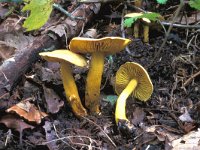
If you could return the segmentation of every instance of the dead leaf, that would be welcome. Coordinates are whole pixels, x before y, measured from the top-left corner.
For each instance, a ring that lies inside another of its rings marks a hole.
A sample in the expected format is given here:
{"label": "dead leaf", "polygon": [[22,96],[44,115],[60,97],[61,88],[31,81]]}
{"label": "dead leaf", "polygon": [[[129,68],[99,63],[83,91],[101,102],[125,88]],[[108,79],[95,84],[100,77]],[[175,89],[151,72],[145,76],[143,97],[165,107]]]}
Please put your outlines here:
{"label": "dead leaf", "polygon": [[11,128],[17,130],[15,131],[21,132],[25,129],[32,129],[35,127],[31,125],[30,125],[23,121],[23,119],[20,119],[22,118],[16,116],[12,114],[6,114],[8,115],[3,115],[5,116],[1,117],[0,122],[1,123],[5,124],[7,128]]}
{"label": "dead leaf", "polygon": [[0,62],[7,59],[12,57],[15,52],[15,48],[11,47],[7,45],[6,44],[6,43],[0,41]]}
{"label": "dead leaf", "polygon": [[60,109],[60,108],[64,106],[64,101],[60,99],[60,97],[54,92],[55,91],[51,89],[46,87],[46,86],[43,85],[43,87],[45,99],[47,106],[47,111],[53,114],[57,113]]}
{"label": "dead leaf", "polygon": [[6,114],[8,115],[4,115],[0,120],[0,124],[1,123],[5,124],[7,128],[11,128],[19,132],[20,134],[20,144],[22,144],[22,134],[23,130],[28,129],[32,129],[35,127],[33,126],[32,126],[26,123],[20,118],[17,116],[10,114]]}
{"label": "dead leaf", "polygon": [[0,5],[0,19],[4,19],[5,15],[9,12],[9,9],[4,7]]}
{"label": "dead leaf", "polygon": [[171,142],[172,148],[173,146],[172,150],[199,150],[200,148],[200,129],[196,130],[198,131],[193,131],[187,134],[182,137]]}
{"label": "dead leaf", "polygon": [[21,102],[16,105],[11,107],[12,108],[7,109],[6,112],[13,112],[17,113],[20,117],[22,117],[27,120],[31,122],[33,122],[39,124],[41,123],[41,119],[47,116],[49,116],[45,113],[40,111],[36,108],[34,104],[32,104],[28,101],[25,100]]}
{"label": "dead leaf", "polygon": [[98,38],[97,30],[95,29],[88,29],[86,33],[82,35],[84,36],[82,37],[93,38]]}
{"label": "dead leaf", "polygon": [[138,107],[137,106],[133,112],[133,119],[131,120],[132,124],[137,125],[142,122],[143,122],[143,120],[145,116],[145,114],[142,108]]}
{"label": "dead leaf", "polygon": [[17,32],[19,33],[12,34],[8,33],[10,34],[5,34],[4,36],[4,40],[3,40],[8,46],[16,48],[16,49],[22,51],[20,50],[25,50],[27,46],[29,46],[33,43],[34,37],[30,35],[26,36],[26,35],[22,33],[24,32]]}
{"label": "dead leaf", "polygon": [[55,33],[60,37],[65,36],[66,38],[66,24],[60,24],[58,25],[49,27],[47,30],[47,31],[51,31]]}
{"label": "dead leaf", "polygon": [[[39,72],[42,81],[45,82],[51,82],[56,85],[58,85],[62,84],[62,81],[60,75],[60,71],[59,69],[60,67],[59,63],[54,63],[54,67],[52,69],[52,65],[49,65],[53,63],[49,63],[48,61],[48,68],[42,67],[41,68],[40,74]],[[55,65],[58,65],[59,67],[59,68],[55,69]]]}
{"label": "dead leaf", "polygon": [[188,111],[186,107],[182,107],[181,110],[182,114],[183,113],[180,117],[179,115],[179,119],[183,122],[193,122],[195,121],[191,118],[189,113],[188,112]]}
{"label": "dead leaf", "polygon": [[58,150],[59,148],[57,144],[55,143],[57,142],[52,140],[58,139],[57,138],[55,130],[53,130],[53,124],[51,122],[47,121],[45,121],[45,125],[42,127],[45,129],[46,137],[47,142],[43,143],[43,144],[47,145],[50,150]]}
{"label": "dead leaf", "polygon": [[1,23],[0,34],[1,32],[0,36],[0,40],[3,40],[5,35],[9,33],[17,33],[22,32],[23,28],[22,25],[22,21],[20,21],[20,17],[16,15],[10,15],[9,18],[8,18]]}

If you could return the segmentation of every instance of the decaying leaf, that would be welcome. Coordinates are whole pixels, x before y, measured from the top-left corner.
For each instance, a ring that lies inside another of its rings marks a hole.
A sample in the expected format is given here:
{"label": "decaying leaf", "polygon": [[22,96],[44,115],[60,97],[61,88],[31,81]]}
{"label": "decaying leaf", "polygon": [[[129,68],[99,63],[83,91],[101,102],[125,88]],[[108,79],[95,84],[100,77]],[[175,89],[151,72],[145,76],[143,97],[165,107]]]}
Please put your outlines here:
{"label": "decaying leaf", "polygon": [[16,48],[16,49],[21,51],[26,49],[27,46],[31,45],[34,39],[36,39],[31,35],[27,35],[29,36],[24,35],[23,32],[17,32],[19,33],[11,34],[10,33],[5,35],[4,36],[4,41],[8,46]]}
{"label": "decaying leaf", "polygon": [[15,48],[9,46],[4,42],[0,41],[0,62],[7,59],[12,57],[15,51]]}
{"label": "decaying leaf", "polygon": [[35,127],[33,126],[32,126],[26,123],[19,117],[15,115],[11,114],[6,114],[8,115],[4,115],[0,120],[0,124],[1,123],[5,124],[7,128],[11,128],[19,132],[20,134],[20,144],[22,144],[22,134],[23,130],[28,129],[32,129]]}
{"label": "decaying leaf", "polygon": [[0,5],[0,21],[2,18],[3,20],[5,16],[9,11],[9,9],[8,8],[4,8],[4,7]]}
{"label": "decaying leaf", "polygon": [[133,119],[130,121],[135,125],[139,125],[137,124],[142,123],[145,116],[145,114],[142,108],[138,107],[137,106],[133,112]]}
{"label": "decaying leaf", "polygon": [[86,33],[82,35],[84,36],[82,37],[93,38],[98,38],[97,30],[95,29],[88,29]]}
{"label": "decaying leaf", "polygon": [[58,25],[49,27],[47,30],[47,31],[51,31],[55,33],[60,37],[65,36],[66,39],[66,24],[60,24]]}
{"label": "decaying leaf", "polygon": [[179,119],[183,122],[193,122],[195,121],[191,118],[189,113],[188,112],[188,111],[186,107],[182,107],[181,110],[182,114],[183,113],[180,117],[179,115]]}
{"label": "decaying leaf", "polygon": [[22,117],[27,120],[31,122],[33,122],[39,124],[41,123],[41,119],[47,116],[47,114],[38,110],[34,104],[32,104],[28,101],[25,100],[21,102],[16,105],[15,105],[5,111],[8,112],[13,112],[17,113],[20,117]]}
{"label": "decaying leaf", "polygon": [[54,91],[54,90],[51,89],[46,87],[46,86],[43,85],[43,87],[45,99],[47,106],[47,111],[54,114],[58,112],[59,111],[62,106],[63,108],[64,102],[65,101],[62,101],[59,97]]}
{"label": "decaying leaf", "polygon": [[11,114],[6,114],[8,115],[3,115],[5,116],[1,117],[0,122],[1,123],[5,124],[7,128],[11,128],[17,130],[15,131],[21,132],[25,129],[32,129],[35,127],[31,125],[30,125],[23,121],[24,120],[19,117],[15,115]]}
{"label": "decaying leaf", "polygon": [[54,129],[53,128],[53,124],[51,122],[47,121],[46,121],[44,126],[42,127],[45,129],[46,137],[47,142],[43,144],[47,145],[50,150],[58,150],[59,149],[57,144],[55,143],[57,142],[52,140],[57,139],[57,137]]}
{"label": "decaying leaf", "polygon": [[171,144],[173,148],[171,149],[176,150],[199,150],[200,148],[200,129],[196,130],[198,131],[193,131],[187,134],[180,138],[173,141],[172,142]]}

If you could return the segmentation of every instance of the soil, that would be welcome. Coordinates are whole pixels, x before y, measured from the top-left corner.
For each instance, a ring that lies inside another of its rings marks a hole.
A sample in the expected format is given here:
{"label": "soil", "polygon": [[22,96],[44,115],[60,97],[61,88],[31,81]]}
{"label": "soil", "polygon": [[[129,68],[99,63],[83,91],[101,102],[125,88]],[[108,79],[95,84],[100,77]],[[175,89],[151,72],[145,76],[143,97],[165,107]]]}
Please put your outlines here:
{"label": "soil", "polygon": [[[161,138],[161,133],[157,131],[147,132],[146,128],[153,127],[160,127],[164,132],[166,136],[168,132],[171,135],[182,136],[191,131],[195,131],[199,127],[200,87],[200,76],[194,77],[191,81],[186,84],[187,79],[191,78],[193,74],[199,71],[200,63],[199,39],[196,40],[197,44],[195,48],[193,40],[191,46],[187,49],[188,43],[186,40],[186,29],[174,28],[169,37],[158,58],[154,58],[162,43],[165,37],[164,31],[150,28],[150,43],[145,43],[140,39],[136,39],[126,30],[125,36],[133,41],[128,47],[129,51],[125,50],[117,54],[112,56],[113,62],[109,60],[109,56],[105,58],[105,67],[102,81],[101,96],[101,114],[94,116],[90,115],[84,118],[79,119],[74,116],[65,100],[64,91],[61,82],[43,82],[40,78],[40,66],[47,66],[45,61],[39,60],[27,74],[27,76],[36,75],[40,81],[48,87],[54,90],[65,104],[61,107],[57,113],[49,115],[43,119],[41,124],[35,125],[35,129],[25,129],[22,134],[22,145],[19,144],[20,138],[20,133],[12,129],[12,134],[8,140],[8,144],[5,147],[5,143],[9,130],[4,124],[0,124],[0,148],[9,150],[14,149],[38,149],[97,149],[110,150],[118,149],[122,150],[137,149],[166,149],[167,145],[166,140]],[[120,129],[116,124],[114,118],[115,104],[114,105],[108,101],[108,96],[117,96],[114,89],[114,78],[116,73],[120,66],[127,62],[137,62],[146,68],[152,81],[154,88],[151,98],[146,102],[142,102],[130,96],[126,106],[127,116],[135,130]],[[108,13],[108,8],[104,8],[96,20],[87,26],[88,28],[96,26],[98,32],[101,37],[108,36],[121,36],[121,32],[119,27],[120,23],[120,18],[113,19],[111,23],[117,25],[112,29],[106,29],[112,25],[109,23],[110,19],[103,16]],[[48,111],[43,100],[44,92],[41,87],[31,80],[31,83],[36,86],[39,90],[34,91],[28,90],[24,93],[24,84],[27,78],[24,78],[16,88],[14,94],[18,91],[20,96],[26,98],[32,96],[36,98],[34,102],[43,112]],[[84,104],[84,98],[85,82],[87,71],[76,67],[73,75],[77,77],[76,82],[79,89],[80,96]],[[187,110],[189,114],[192,118],[193,122],[182,122],[179,117],[183,114],[183,110]],[[188,39],[193,36],[192,30],[189,30]],[[160,10],[165,11],[164,7]],[[52,68],[58,68],[57,65]],[[104,20],[103,24],[100,20]],[[5,116],[5,113],[0,114]]]}

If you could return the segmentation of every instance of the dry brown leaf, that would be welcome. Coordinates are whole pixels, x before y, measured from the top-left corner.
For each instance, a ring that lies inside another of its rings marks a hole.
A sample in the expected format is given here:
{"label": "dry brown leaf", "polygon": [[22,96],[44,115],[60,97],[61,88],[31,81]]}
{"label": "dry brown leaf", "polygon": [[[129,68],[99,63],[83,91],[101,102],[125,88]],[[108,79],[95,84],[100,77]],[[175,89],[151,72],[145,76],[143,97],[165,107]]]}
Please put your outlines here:
{"label": "dry brown leaf", "polygon": [[0,61],[2,61],[12,57],[15,52],[15,48],[11,47],[7,45],[6,44],[6,43],[0,41]]}
{"label": "dry brown leaf", "polygon": [[32,129],[35,127],[31,125],[30,125],[23,121],[24,120],[19,117],[12,114],[6,114],[8,115],[4,115],[0,120],[0,124],[1,123],[5,124],[7,128],[11,128],[17,130],[15,131],[21,132],[25,129]]}
{"label": "dry brown leaf", "polygon": [[55,33],[60,37],[65,36],[66,39],[66,24],[60,24],[58,25],[49,27],[47,30],[48,32],[49,30]]}
{"label": "dry brown leaf", "polygon": [[198,131],[193,131],[187,134],[182,137],[171,142],[172,148],[173,146],[172,150],[199,150],[200,148],[200,129],[196,130]]}
{"label": "dry brown leaf", "polygon": [[53,141],[58,138],[56,135],[55,129],[54,131],[53,128],[53,123],[49,122],[50,121],[45,121],[45,125],[43,127],[45,131],[46,135],[46,138],[47,142],[46,143],[42,143],[48,146],[49,150],[58,150],[59,148],[56,142],[57,141]]}
{"label": "dry brown leaf", "polygon": [[41,123],[41,119],[47,116],[49,116],[45,113],[40,111],[36,108],[34,104],[32,104],[28,101],[25,100],[21,102],[16,105],[15,105],[5,111],[8,112],[13,112],[17,113],[20,117],[22,117],[27,120],[31,122],[33,122],[39,124]]}
{"label": "dry brown leaf", "polygon": [[58,112],[60,109],[60,108],[64,106],[64,101],[62,101],[58,95],[51,89],[46,87],[46,86],[43,85],[43,87],[45,99],[47,106],[47,111],[54,114]]}
{"label": "dry brown leaf", "polygon": [[89,28],[85,34],[83,34],[83,37],[92,38],[98,38],[97,30],[92,28],[90,30]]}
{"label": "dry brown leaf", "polygon": [[139,123],[143,122],[143,120],[145,116],[145,114],[142,108],[138,107],[137,106],[133,112],[133,119],[131,121],[134,125],[138,125]]}

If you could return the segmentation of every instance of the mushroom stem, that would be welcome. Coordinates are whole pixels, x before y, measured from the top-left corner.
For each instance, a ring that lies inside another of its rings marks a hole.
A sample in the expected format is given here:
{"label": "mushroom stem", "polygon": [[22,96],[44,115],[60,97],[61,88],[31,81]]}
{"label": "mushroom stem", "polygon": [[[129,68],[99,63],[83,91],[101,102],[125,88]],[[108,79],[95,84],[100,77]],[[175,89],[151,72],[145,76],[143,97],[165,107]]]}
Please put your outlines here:
{"label": "mushroom stem", "polygon": [[100,90],[101,83],[103,70],[104,68],[104,54],[101,52],[94,52],[91,57],[90,68],[87,76],[86,83],[85,103],[85,104],[88,109],[89,109],[92,114],[94,113],[98,113],[97,114],[100,112],[99,108]]}
{"label": "mushroom stem", "polygon": [[134,25],[134,31],[133,29],[134,35],[135,38],[139,38],[139,21],[136,21]]}
{"label": "mushroom stem", "polygon": [[124,120],[128,121],[127,117],[126,116],[126,101],[129,96],[135,89],[137,85],[137,80],[133,79],[132,79],[126,87],[119,96],[117,100],[115,114],[115,120],[117,124],[119,120]]}
{"label": "mushroom stem", "polygon": [[150,42],[149,41],[149,26],[147,25],[143,25],[143,33],[144,39],[142,40],[146,43]]}
{"label": "mushroom stem", "polygon": [[63,61],[63,62],[60,63],[61,67],[60,69],[61,71],[61,77],[63,81],[63,84],[67,100],[69,102],[72,109],[72,110],[77,117],[85,116],[87,115],[87,111],[86,110],[82,105],[78,92],[77,87],[75,83],[75,81],[72,75],[72,72],[71,67],[68,63]]}

